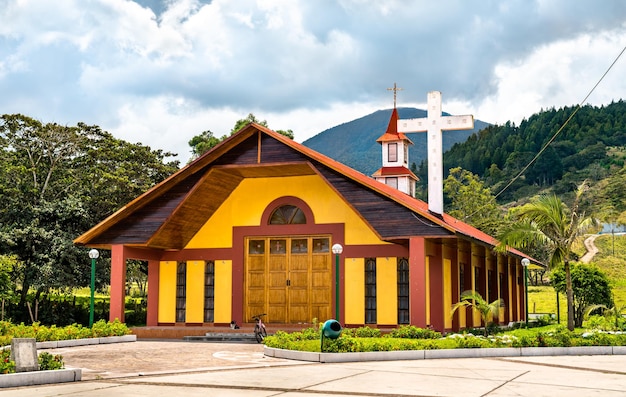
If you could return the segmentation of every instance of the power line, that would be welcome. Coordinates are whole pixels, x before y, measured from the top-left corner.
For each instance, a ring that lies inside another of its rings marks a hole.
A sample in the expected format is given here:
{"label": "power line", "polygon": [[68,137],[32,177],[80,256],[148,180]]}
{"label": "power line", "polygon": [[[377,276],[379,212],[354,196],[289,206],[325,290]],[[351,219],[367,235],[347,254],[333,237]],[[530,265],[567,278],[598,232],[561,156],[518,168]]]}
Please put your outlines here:
{"label": "power line", "polygon": [[501,194],[515,182],[518,178],[522,176],[525,172],[538,158],[557,137],[570,121],[595,90],[602,81],[617,62],[622,55],[626,52],[626,45],[605,72],[593,87],[588,93],[583,100],[579,102],[576,108],[565,122],[556,132],[550,139],[522,170],[503,188],[493,197],[496,198]]}

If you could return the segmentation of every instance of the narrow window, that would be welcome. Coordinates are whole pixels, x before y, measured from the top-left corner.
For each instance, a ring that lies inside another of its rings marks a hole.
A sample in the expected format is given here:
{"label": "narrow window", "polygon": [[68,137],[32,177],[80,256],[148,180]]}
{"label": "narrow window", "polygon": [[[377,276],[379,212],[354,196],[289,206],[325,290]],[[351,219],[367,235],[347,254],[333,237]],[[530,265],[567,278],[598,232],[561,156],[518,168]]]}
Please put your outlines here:
{"label": "narrow window", "polygon": [[398,292],[398,324],[409,324],[409,266],[407,258],[399,258],[397,266]]}
{"label": "narrow window", "polygon": [[461,263],[459,267],[459,289],[461,295],[465,290],[465,280],[464,273],[465,265]]}
{"label": "narrow window", "polygon": [[365,263],[365,324],[375,324],[377,320],[376,286],[376,258],[366,258]]}
{"label": "narrow window", "polygon": [[177,265],[177,271],[176,304],[176,322],[185,322],[186,318],[186,262],[179,262]]}
{"label": "narrow window", "polygon": [[214,261],[207,261],[205,266],[204,283],[204,322],[214,323],[214,302],[215,272],[215,268]]}
{"label": "narrow window", "polygon": [[397,143],[389,143],[388,146],[388,161],[391,162],[397,162],[398,160],[397,155],[398,157],[397,148]]}
{"label": "narrow window", "polygon": [[475,267],[474,272],[474,291],[481,293],[482,289],[481,288],[481,280],[480,273],[481,275],[480,268],[476,267]]}
{"label": "narrow window", "polygon": [[488,279],[487,298],[488,303],[497,299],[497,287],[495,283],[494,271],[492,270],[488,270]]}

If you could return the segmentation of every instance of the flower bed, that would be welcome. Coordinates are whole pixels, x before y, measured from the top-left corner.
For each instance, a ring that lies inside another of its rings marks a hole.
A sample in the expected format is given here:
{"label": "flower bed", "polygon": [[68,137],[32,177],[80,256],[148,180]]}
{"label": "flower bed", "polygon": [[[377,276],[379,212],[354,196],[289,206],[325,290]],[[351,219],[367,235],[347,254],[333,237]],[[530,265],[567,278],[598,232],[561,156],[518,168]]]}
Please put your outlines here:
{"label": "flower bed", "polygon": [[[578,331],[572,332],[561,326],[553,326],[531,329],[520,329],[486,337],[470,333],[442,335],[440,333],[411,326],[403,326],[387,334],[383,335],[371,328],[346,329],[338,339],[324,339],[324,352],[335,352],[339,353],[414,350],[466,349],[479,348],[500,348],[555,347],[597,346],[626,346],[626,333],[622,332],[600,331]],[[321,352],[320,331],[316,328],[310,328],[299,332],[289,333],[278,331],[273,335],[266,338],[264,342],[267,347],[299,351]]]}

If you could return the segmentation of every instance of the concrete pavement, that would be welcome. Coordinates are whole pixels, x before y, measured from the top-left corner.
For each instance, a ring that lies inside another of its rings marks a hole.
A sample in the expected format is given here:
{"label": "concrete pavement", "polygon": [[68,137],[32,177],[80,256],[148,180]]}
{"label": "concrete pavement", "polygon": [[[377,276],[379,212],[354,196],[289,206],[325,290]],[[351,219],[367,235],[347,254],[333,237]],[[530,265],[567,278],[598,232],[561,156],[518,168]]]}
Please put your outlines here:
{"label": "concrete pavement", "polygon": [[359,396],[552,396],[626,396],[626,355],[596,356],[477,358],[321,364],[294,361],[263,356],[262,346],[254,344],[202,343],[141,340],[137,342],[105,345],[96,345],[50,350],[52,354],[63,354],[67,368],[78,367],[83,368],[83,381],[73,383],[5,389],[0,390],[0,396],[86,396],[90,397],[111,396],[205,396],[264,397],[275,396],[290,397]]}

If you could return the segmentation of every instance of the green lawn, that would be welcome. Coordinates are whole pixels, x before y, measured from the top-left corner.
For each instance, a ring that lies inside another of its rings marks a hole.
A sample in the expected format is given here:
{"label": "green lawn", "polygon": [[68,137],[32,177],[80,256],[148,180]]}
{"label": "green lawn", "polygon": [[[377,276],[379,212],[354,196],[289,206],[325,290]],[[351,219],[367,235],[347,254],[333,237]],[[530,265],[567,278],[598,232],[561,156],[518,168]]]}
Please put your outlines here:
{"label": "green lawn", "polygon": [[[612,290],[615,302],[618,305],[626,303],[626,236],[620,235],[603,235],[594,240],[600,252],[595,256],[591,263],[596,265],[610,278],[612,285]],[[528,294],[529,306],[529,313],[557,313],[557,296],[555,290],[550,286],[529,286]],[[566,324],[567,310],[565,294],[559,294],[560,315],[562,324]]]}

